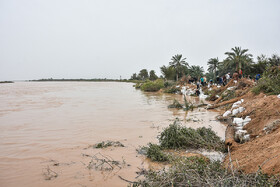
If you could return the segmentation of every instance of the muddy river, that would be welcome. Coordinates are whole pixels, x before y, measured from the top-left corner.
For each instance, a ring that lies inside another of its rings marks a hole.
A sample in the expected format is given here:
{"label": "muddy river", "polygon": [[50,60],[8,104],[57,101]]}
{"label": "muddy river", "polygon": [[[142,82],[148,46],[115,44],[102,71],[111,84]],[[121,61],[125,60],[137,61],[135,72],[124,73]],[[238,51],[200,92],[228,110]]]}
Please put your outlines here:
{"label": "muddy river", "polygon": [[[162,130],[178,117],[184,125],[195,128],[205,126],[211,126],[218,135],[224,138],[225,127],[214,119],[217,113],[200,108],[188,113],[181,110],[167,108],[167,105],[172,103],[174,97],[183,102],[182,95],[146,93],[134,89],[132,83],[72,82],[17,82],[13,84],[0,84],[0,186],[11,187],[26,186],[30,187],[59,186],[127,186],[126,182],[121,180],[119,176],[134,181],[137,176],[136,171],[144,167],[149,167],[150,163],[142,156],[137,154],[136,149],[150,142],[157,143],[157,136]],[[93,154],[99,161],[105,158],[119,162],[119,166],[112,169],[89,167],[92,161],[98,161],[92,159]],[[105,140],[119,141],[126,147],[111,147],[104,149],[91,148],[95,144]],[[194,103],[202,102],[197,98],[187,98]]]}

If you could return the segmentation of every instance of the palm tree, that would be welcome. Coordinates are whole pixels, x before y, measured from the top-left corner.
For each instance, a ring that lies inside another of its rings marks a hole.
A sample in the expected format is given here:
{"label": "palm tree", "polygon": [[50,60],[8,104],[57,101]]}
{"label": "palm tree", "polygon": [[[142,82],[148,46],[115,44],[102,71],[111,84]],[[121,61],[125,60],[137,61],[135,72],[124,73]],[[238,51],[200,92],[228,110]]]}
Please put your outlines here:
{"label": "palm tree", "polygon": [[204,73],[203,67],[201,66],[192,65],[190,68],[190,73],[192,78],[193,77],[197,78],[198,81],[203,75],[203,71]]}
{"label": "palm tree", "polygon": [[219,64],[219,62],[218,57],[216,58],[212,58],[208,60],[207,64],[209,65],[208,70],[209,72],[213,72],[214,74],[214,78],[213,79],[215,82],[216,78],[216,71]]}
{"label": "palm tree", "polygon": [[162,74],[166,80],[174,80],[175,78],[175,69],[173,67],[162,65],[164,66],[160,67],[160,69]]}
{"label": "palm tree", "polygon": [[231,49],[234,52],[226,52],[225,54],[229,56],[226,59],[227,65],[229,65],[233,63],[236,67],[236,71],[240,70],[242,69],[242,65],[245,66],[250,63],[252,62],[252,54],[246,54],[248,51],[248,49],[241,49],[241,47],[235,47]]}
{"label": "palm tree", "polygon": [[182,54],[178,54],[174,56],[172,56],[171,61],[170,63],[169,61],[170,67],[173,67],[175,69],[176,73],[176,81],[178,81],[179,77],[179,73],[182,73],[183,75],[184,67],[188,67],[189,66],[187,62],[186,61],[185,62],[186,58],[182,58]]}

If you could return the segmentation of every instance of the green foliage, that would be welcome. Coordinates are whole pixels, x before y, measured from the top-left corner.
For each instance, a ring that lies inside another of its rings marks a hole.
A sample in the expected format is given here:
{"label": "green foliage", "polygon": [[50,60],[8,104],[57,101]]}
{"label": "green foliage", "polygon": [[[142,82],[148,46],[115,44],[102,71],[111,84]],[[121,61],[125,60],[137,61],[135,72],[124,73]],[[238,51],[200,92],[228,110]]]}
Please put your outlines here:
{"label": "green foliage", "polygon": [[162,88],[164,88],[164,81],[161,79],[159,79],[155,81],[148,81],[142,84],[141,86],[141,90],[149,92],[154,92],[160,90]]}
{"label": "green foliage", "polygon": [[163,152],[161,146],[154,144],[150,143],[148,144],[147,153],[147,157],[151,159],[153,161],[164,162],[169,160],[169,158],[167,154]]}
{"label": "green foliage", "polygon": [[152,81],[156,80],[157,78],[158,80],[158,76],[156,75],[154,70],[151,70],[149,74],[149,79]]}
{"label": "green foliage", "polygon": [[252,91],[256,94],[260,94],[258,93],[263,92],[271,95],[275,95],[280,94],[280,66],[275,66],[268,69],[268,70],[264,72],[263,76],[258,82],[257,86],[252,89]]}
{"label": "green foliage", "polygon": [[138,75],[138,79],[141,80],[145,80],[149,78],[148,72],[147,69],[144,69],[140,70],[140,71]]}
{"label": "green foliage", "polygon": [[168,170],[163,169],[158,171],[148,170],[150,171],[143,172],[145,178],[134,183],[133,186],[157,187],[182,186],[222,186],[229,187],[234,186],[238,187],[249,186],[263,187],[274,186],[279,186],[279,176],[270,176],[266,175],[261,172],[254,173],[250,174],[245,174],[236,170],[232,171],[232,172],[225,169],[223,165],[218,161],[211,162],[203,158],[199,157],[182,157],[175,160],[172,165]]}
{"label": "green foliage", "polygon": [[192,65],[190,68],[190,71],[189,69],[191,77],[194,77],[198,79],[203,76],[203,71],[204,73],[203,67],[201,66]]}
{"label": "green foliage", "polygon": [[164,87],[167,88],[167,87],[176,86],[176,82],[172,81],[168,80],[170,81],[165,81],[164,83]]}
{"label": "green foliage", "polygon": [[185,62],[186,58],[184,58],[183,59],[182,54],[178,54],[173,56],[172,55],[171,62],[169,63],[171,68],[172,66],[175,70],[176,74],[176,81],[180,80],[179,79],[179,75],[180,73],[182,77],[184,73],[184,69],[188,67],[189,66],[187,62],[186,61]]}
{"label": "green foliage", "polygon": [[169,149],[175,149],[196,148],[204,148],[210,150],[222,151],[224,152],[225,151],[224,142],[217,136],[215,132],[208,128],[203,127],[196,130],[192,128],[188,128],[177,124],[176,121],[173,124],[169,125],[169,127],[165,129],[164,130],[160,135],[159,138],[160,145],[164,148]]}
{"label": "green foliage", "polygon": [[165,66],[165,65],[161,67],[160,68],[161,72],[163,75],[165,79],[170,80],[174,80],[172,81],[176,80],[176,72],[174,68],[170,66]]}
{"label": "green foliage", "polygon": [[249,66],[252,61],[252,54],[248,54],[248,49],[241,49],[241,47],[235,47],[231,49],[234,52],[226,52],[225,55],[227,55],[226,63],[231,64],[235,64],[236,68],[236,71],[240,70],[238,69],[243,69],[247,66]]}
{"label": "green foliage", "polygon": [[168,105],[168,108],[175,108],[179,109],[183,108],[183,105],[179,103],[176,99],[174,99],[172,104]]}
{"label": "green foliage", "polygon": [[[207,64],[209,65],[208,70],[208,71],[212,73],[211,80],[212,78],[215,83],[216,81],[216,76],[217,68],[220,62],[219,61],[218,57],[216,58],[212,58],[208,60]],[[210,80],[209,78],[208,80]]]}

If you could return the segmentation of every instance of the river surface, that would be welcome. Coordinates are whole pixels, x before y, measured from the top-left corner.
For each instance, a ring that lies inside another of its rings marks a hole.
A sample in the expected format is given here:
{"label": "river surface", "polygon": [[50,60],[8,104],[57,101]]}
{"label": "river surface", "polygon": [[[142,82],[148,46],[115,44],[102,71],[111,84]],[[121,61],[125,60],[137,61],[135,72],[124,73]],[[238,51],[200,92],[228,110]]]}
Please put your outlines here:
{"label": "river surface", "polygon": [[[128,186],[126,182],[118,176],[135,182],[139,168],[149,167],[149,162],[135,150],[149,142],[157,143],[157,135],[178,117],[185,126],[196,128],[204,126],[211,127],[220,136],[224,138],[225,127],[214,119],[217,113],[203,109],[197,109],[187,113],[181,110],[166,108],[172,102],[174,97],[183,102],[182,95],[175,95],[155,93],[146,93],[135,89],[131,83],[103,82],[18,82],[11,84],[0,84],[0,186],[7,187],[16,187],[21,186],[36,187],[55,186],[59,187],[68,186]],[[104,164],[96,168],[90,167],[92,163],[105,159],[117,161],[121,164],[112,169],[100,168]],[[126,147],[110,147],[103,149],[95,149],[92,145],[107,140],[120,142]],[[202,102],[197,98],[189,98],[187,99],[194,103]]]}

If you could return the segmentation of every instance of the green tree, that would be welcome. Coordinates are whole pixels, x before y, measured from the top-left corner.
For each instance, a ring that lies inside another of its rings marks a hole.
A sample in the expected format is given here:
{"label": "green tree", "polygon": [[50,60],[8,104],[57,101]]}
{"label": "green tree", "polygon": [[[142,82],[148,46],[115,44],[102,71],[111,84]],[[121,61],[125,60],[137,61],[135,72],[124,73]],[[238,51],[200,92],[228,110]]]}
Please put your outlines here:
{"label": "green tree", "polygon": [[230,66],[231,64],[235,64],[236,68],[236,71],[238,71],[242,69],[242,65],[244,70],[245,69],[252,63],[252,54],[248,54],[248,49],[241,49],[241,47],[235,47],[231,49],[233,51],[231,52],[227,52],[224,54],[228,56],[227,57],[225,61],[226,62],[226,66]]}
{"label": "green tree", "polygon": [[158,79],[158,76],[156,75],[154,70],[151,70],[149,73],[149,79],[153,81],[154,80]]}
{"label": "green tree", "polygon": [[185,67],[188,67],[189,66],[187,62],[186,61],[185,62],[186,58],[182,58],[182,54],[178,54],[174,56],[172,56],[171,60],[170,64],[169,62],[171,68],[172,66],[175,70],[176,74],[176,81],[178,81],[179,77],[180,72],[182,76],[183,76],[184,71]]}
{"label": "green tree", "polygon": [[270,67],[271,66],[279,66],[280,64],[280,58],[277,54],[273,54],[271,58],[268,59]]}
{"label": "green tree", "polygon": [[174,68],[169,66],[165,66],[165,65],[161,67],[160,68],[161,72],[165,79],[168,80],[175,80],[176,76],[176,72]]}
{"label": "green tree", "polygon": [[137,80],[138,78],[136,73],[135,73],[131,76],[130,80]]}
{"label": "green tree", "polygon": [[192,65],[190,68],[190,75],[193,77],[197,78],[199,81],[199,78],[203,76],[204,71],[202,66],[200,66]]}
{"label": "green tree", "polygon": [[140,80],[145,80],[149,78],[148,72],[147,69],[143,69],[139,72],[138,77]]}
{"label": "green tree", "polygon": [[214,81],[215,83],[216,79],[217,74],[216,76],[216,74],[217,68],[219,64],[219,60],[218,57],[216,58],[212,58],[208,60],[207,64],[209,65],[208,70],[209,72],[213,73],[213,77],[212,78]]}

